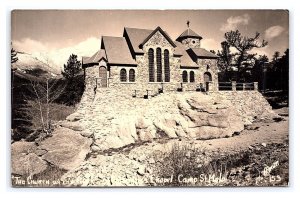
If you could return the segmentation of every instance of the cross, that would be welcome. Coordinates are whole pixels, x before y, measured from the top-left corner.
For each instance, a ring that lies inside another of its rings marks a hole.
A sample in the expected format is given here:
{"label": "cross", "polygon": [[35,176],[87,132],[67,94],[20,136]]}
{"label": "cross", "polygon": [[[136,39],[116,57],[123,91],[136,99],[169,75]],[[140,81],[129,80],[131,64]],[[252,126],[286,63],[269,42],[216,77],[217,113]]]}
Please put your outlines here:
{"label": "cross", "polygon": [[190,21],[188,19],[187,23],[188,29],[189,27]]}

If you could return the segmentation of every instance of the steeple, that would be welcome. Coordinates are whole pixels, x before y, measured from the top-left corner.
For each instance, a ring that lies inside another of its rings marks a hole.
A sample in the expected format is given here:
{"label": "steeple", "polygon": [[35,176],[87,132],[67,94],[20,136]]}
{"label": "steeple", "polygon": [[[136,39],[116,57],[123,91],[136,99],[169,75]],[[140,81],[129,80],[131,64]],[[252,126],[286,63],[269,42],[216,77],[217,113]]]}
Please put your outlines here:
{"label": "steeple", "polygon": [[191,29],[190,28],[190,22],[191,21],[187,20],[187,29],[176,39],[176,41],[180,42],[186,46],[188,48],[200,48],[200,40],[203,38]]}

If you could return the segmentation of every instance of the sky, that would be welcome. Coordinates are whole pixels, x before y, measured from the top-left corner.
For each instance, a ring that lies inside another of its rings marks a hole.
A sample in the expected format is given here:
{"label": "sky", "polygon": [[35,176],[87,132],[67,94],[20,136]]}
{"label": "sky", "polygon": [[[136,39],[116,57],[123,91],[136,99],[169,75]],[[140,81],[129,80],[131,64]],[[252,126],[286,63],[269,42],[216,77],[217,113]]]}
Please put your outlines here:
{"label": "sky", "polygon": [[220,44],[224,39],[225,32],[238,29],[242,34],[249,37],[254,36],[256,31],[260,33],[260,40],[265,39],[270,43],[266,47],[254,50],[255,53],[261,54],[265,54],[271,59],[275,51],[279,51],[282,55],[289,45],[289,18],[288,11],[284,10],[13,10],[11,16],[11,34],[12,44],[15,49],[38,56],[46,56],[58,67],[63,67],[71,53],[75,53],[79,56],[92,56],[100,47],[100,40],[101,36],[122,36],[124,27],[130,27],[148,29],[154,29],[159,26],[170,35],[174,41],[187,27],[186,21],[190,20],[190,28],[203,37],[201,45],[204,49],[216,51],[221,48]]}

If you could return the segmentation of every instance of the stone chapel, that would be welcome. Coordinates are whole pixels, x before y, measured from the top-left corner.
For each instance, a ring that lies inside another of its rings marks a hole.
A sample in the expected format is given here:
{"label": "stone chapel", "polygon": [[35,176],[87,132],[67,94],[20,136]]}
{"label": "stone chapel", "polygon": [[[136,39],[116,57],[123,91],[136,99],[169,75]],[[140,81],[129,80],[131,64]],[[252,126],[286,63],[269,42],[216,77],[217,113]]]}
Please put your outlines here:
{"label": "stone chapel", "polygon": [[217,62],[218,56],[201,47],[201,43],[202,37],[191,29],[189,27],[184,31],[174,40],[160,27],[153,29],[155,30],[124,27],[123,37],[102,36],[100,49],[95,54],[90,57],[82,57],[82,64],[86,82],[94,83],[97,88],[104,88],[133,91],[144,91],[149,90],[155,92],[161,89],[168,91],[174,91],[179,89],[187,91],[195,91],[200,88],[207,91],[217,90],[218,75]]}

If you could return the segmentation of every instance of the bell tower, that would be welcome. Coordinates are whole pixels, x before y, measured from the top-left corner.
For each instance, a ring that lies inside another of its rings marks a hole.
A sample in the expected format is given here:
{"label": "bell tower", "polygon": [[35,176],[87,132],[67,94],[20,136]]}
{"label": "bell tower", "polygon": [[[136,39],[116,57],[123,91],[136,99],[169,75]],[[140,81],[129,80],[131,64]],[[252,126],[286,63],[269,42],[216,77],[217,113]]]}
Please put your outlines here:
{"label": "bell tower", "polygon": [[187,21],[187,29],[175,40],[182,43],[186,48],[186,49],[191,48],[199,48],[201,47],[201,43],[202,37],[196,33],[192,30],[190,28],[190,21]]}

